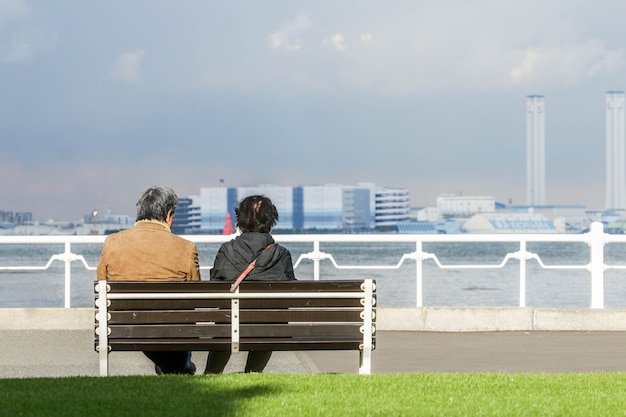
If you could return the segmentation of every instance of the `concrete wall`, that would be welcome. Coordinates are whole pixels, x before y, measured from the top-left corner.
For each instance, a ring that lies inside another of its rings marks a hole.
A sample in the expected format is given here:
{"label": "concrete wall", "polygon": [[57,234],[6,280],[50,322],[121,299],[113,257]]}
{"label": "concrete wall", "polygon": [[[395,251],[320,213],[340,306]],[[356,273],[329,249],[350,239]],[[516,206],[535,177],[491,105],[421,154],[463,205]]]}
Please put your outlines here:
{"label": "concrete wall", "polygon": [[57,329],[72,330],[81,330],[94,328],[95,318],[94,308],[0,308],[0,330],[53,330]]}
{"label": "concrete wall", "polygon": [[626,331],[626,309],[563,309],[506,307],[498,308],[469,307],[453,308],[423,307],[425,308],[382,308],[377,310],[377,329],[383,330],[429,331],[458,332],[489,331]]}
{"label": "concrete wall", "polygon": [[[426,307],[422,308],[377,308],[377,330],[451,332],[500,331],[626,331],[626,309],[560,309],[507,307],[495,308],[469,307],[459,308]],[[94,308],[5,308],[0,310],[0,330],[47,330],[62,329],[75,330],[94,328]]]}

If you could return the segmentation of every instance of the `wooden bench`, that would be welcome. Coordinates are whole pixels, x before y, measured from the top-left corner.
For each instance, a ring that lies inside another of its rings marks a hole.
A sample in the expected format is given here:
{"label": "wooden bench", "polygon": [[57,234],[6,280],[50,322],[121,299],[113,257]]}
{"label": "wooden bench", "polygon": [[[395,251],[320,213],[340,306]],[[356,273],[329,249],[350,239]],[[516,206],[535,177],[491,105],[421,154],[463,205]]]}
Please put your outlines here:
{"label": "wooden bench", "polygon": [[100,281],[96,282],[95,347],[100,359],[100,375],[108,376],[108,354],[112,351],[179,351],[208,351],[229,350],[233,352],[261,350],[285,351],[326,350],[359,350],[359,374],[371,374],[371,353],[375,346],[375,321],[376,305],[375,280],[306,281],[244,281],[234,293],[229,292],[230,283],[216,281],[184,282],[122,282]]}

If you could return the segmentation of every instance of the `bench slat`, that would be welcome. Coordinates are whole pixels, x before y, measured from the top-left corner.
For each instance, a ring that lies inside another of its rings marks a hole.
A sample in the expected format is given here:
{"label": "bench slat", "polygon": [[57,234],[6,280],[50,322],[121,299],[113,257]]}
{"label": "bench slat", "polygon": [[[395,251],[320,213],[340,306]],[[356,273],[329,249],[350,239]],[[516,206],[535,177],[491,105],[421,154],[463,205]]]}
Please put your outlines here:
{"label": "bench slat", "polygon": [[155,324],[178,323],[215,322],[230,322],[230,309],[218,309],[210,310],[167,310],[163,311],[145,310],[117,311],[111,311],[111,316],[108,322],[112,325],[125,324]]}
{"label": "bench slat", "polygon": [[[108,311],[124,310],[161,309],[168,310],[217,307],[218,308],[230,308],[230,300],[185,299],[183,300],[112,300]],[[259,308],[264,309],[298,307],[327,307],[329,308],[341,306],[352,307],[362,307],[359,299],[248,299],[239,301],[242,308]]]}
{"label": "bench slat", "polygon": [[[261,351],[265,350],[280,351],[307,350],[359,350],[363,338],[338,338],[334,340],[327,340],[296,338],[286,338],[282,339],[244,339],[240,340],[240,351]],[[110,341],[110,345],[113,350],[136,351],[177,351],[181,350],[198,351],[226,351],[231,350],[230,338],[223,339],[204,339],[176,339],[175,343],[168,339],[115,339]]]}
{"label": "bench slat", "polygon": [[[313,281],[244,281],[239,288],[239,293],[248,292],[341,292],[348,292],[361,291],[362,281],[352,280]],[[118,281],[116,282],[108,282],[111,287],[110,293],[142,293],[157,292],[172,293],[181,292],[219,293],[228,292],[230,287],[230,282],[212,281],[174,282],[126,281]]]}
{"label": "bench slat", "polygon": [[[363,309],[348,308],[344,309],[292,309],[288,310],[280,309],[265,310],[255,309],[240,309],[240,323],[248,322],[253,323],[278,322],[310,322],[314,321],[335,322],[353,322],[362,321],[360,315]],[[217,309],[213,310],[146,311],[112,311],[109,324],[171,323],[219,322],[230,322],[231,316],[231,309]]]}
{"label": "bench slat", "polygon": [[[360,328],[362,324],[358,323],[348,324],[330,324],[311,323],[307,324],[240,324],[240,337],[259,337],[268,338],[275,337],[279,338],[290,337],[306,337],[315,336],[319,338],[328,338],[333,339],[340,336],[351,336],[362,338]],[[139,326],[125,325],[110,325],[111,333],[109,339],[138,338],[154,338],[158,339],[165,338],[188,338],[231,337],[231,326],[227,324],[209,324],[205,325],[143,325]]]}

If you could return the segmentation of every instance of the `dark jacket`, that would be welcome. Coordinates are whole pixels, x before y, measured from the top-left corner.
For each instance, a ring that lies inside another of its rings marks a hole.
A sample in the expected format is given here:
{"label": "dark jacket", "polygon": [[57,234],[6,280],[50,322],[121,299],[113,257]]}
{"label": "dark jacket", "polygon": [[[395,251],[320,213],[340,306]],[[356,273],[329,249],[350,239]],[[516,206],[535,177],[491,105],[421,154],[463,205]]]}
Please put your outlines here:
{"label": "dark jacket", "polygon": [[[243,233],[232,240],[222,244],[216,256],[213,267],[210,272],[210,279],[234,281],[254,259],[258,257],[255,266],[245,280],[295,280],[291,254],[287,249],[275,243],[271,235],[267,233],[248,232]],[[266,250],[267,245],[275,244]]]}

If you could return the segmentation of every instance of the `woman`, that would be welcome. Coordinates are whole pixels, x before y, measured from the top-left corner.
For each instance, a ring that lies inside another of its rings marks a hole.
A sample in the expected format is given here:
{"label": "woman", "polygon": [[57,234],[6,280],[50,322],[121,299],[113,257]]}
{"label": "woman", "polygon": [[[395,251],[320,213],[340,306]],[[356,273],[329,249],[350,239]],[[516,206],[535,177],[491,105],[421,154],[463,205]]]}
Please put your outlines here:
{"label": "woman", "polygon": [[[236,216],[236,225],[241,234],[231,241],[222,244],[216,256],[213,267],[210,272],[210,280],[218,280],[235,281],[250,265],[253,261],[257,262],[244,279],[249,280],[295,280],[291,255],[287,249],[275,243],[270,233],[278,220],[278,211],[269,198],[259,195],[253,195],[242,199],[235,210]],[[211,351],[209,355],[204,373],[222,373],[231,355],[231,351]],[[253,351],[248,353],[245,372],[262,372],[271,357],[272,351]]]}

